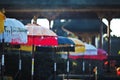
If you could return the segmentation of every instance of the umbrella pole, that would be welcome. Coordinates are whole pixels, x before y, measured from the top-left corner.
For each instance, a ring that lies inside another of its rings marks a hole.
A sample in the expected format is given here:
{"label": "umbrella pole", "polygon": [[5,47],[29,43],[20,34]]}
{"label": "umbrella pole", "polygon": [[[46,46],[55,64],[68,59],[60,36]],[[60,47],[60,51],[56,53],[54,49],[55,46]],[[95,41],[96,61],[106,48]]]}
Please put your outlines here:
{"label": "umbrella pole", "polygon": [[19,72],[20,76],[19,74],[19,80],[21,80],[21,71],[22,63],[21,54],[21,50],[19,48]]}
{"label": "umbrella pole", "polygon": [[16,79],[18,75],[18,80],[22,80],[20,79],[21,77],[21,66],[22,62],[21,57],[21,50],[19,48],[19,66],[17,74],[15,76],[15,80],[16,80]]}
{"label": "umbrella pole", "polygon": [[34,78],[34,45],[32,45],[32,54],[31,52],[32,56],[32,62],[31,75],[31,80],[35,79]]}
{"label": "umbrella pole", "polygon": [[[31,51],[32,57],[32,61],[31,66],[32,64],[31,71],[31,80],[34,80],[34,45],[33,43],[32,45],[32,53]],[[34,36],[31,37],[33,38],[32,41],[34,43]],[[36,22],[35,18],[34,21]]]}
{"label": "umbrella pole", "polygon": [[4,35],[3,33],[2,45],[2,63],[1,66],[2,64],[1,69],[1,80],[4,80]]}
{"label": "umbrella pole", "polygon": [[67,80],[69,80],[69,67],[70,63],[69,60],[69,51],[68,49],[67,58]]}
{"label": "umbrella pole", "polygon": [[54,56],[53,54],[54,58],[54,80],[56,80],[56,65],[57,67],[56,62],[56,52],[54,48],[53,49],[54,54],[53,52]]}

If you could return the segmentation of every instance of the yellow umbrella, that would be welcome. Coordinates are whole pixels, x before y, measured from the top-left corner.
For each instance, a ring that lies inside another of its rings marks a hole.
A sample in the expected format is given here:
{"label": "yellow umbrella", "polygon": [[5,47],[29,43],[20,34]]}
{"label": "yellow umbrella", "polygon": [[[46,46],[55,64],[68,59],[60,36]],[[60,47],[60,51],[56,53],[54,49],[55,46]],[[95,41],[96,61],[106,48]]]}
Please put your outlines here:
{"label": "yellow umbrella", "polygon": [[85,52],[85,46],[84,42],[76,38],[68,38],[71,39],[75,44],[75,51],[76,53],[81,52]]}
{"label": "yellow umbrella", "polygon": [[0,33],[3,33],[4,31],[4,24],[5,16],[1,11],[0,14]]}

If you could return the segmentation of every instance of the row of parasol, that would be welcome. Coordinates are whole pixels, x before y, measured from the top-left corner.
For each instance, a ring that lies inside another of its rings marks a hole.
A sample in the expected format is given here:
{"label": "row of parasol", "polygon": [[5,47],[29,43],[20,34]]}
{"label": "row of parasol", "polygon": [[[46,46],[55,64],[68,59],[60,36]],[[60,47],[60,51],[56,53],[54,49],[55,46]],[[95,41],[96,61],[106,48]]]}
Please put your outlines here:
{"label": "row of parasol", "polygon": [[[34,51],[48,51],[61,52],[59,51],[65,52],[66,50],[67,54],[67,60],[68,58],[67,65],[67,73],[69,73],[69,58],[75,59],[80,58],[82,57],[79,55],[84,55],[90,53],[91,53],[91,49],[88,53],[86,48],[86,44],[81,41],[78,39],[74,38],[70,38],[59,36],[56,35],[53,31],[36,24],[28,24],[25,26],[19,21],[15,19],[7,18],[6,18],[4,22],[4,28],[0,28],[5,30],[1,30],[0,38],[0,42],[3,43],[10,43],[12,45],[18,45],[19,43],[20,47],[20,50],[27,51],[31,51],[32,57],[32,64],[31,75],[31,79],[33,80],[34,72]],[[4,68],[4,51],[3,49],[2,56],[2,65]],[[19,70],[21,70],[21,62],[22,62],[20,58],[19,63]],[[56,62],[54,62],[54,71],[56,74]],[[92,58],[89,56],[92,56],[90,55],[85,55],[87,56],[83,58]],[[92,55],[93,56],[95,55],[96,57],[97,53],[95,48],[95,50],[94,55]],[[3,46],[4,48],[4,45]]]}
{"label": "row of parasol", "polygon": [[[51,30],[45,28],[39,25],[35,24],[28,24],[25,26],[19,21],[15,19],[10,18],[6,18],[4,22],[4,30],[5,31],[1,32],[0,37],[0,41],[3,45],[2,47],[4,47],[4,42],[5,43],[9,43],[11,45],[17,45],[19,44],[20,46],[20,50],[27,51],[31,51],[32,57],[32,64],[31,75],[33,79],[34,71],[34,53],[35,49],[39,51],[42,51],[44,47],[45,49],[45,50],[49,48],[52,48],[49,50],[59,51],[71,51],[69,50],[76,51],[83,51],[85,50],[84,45],[80,43],[81,44],[76,44],[71,40],[65,37],[59,36],[58,36]],[[2,57],[2,67],[4,67],[4,50],[3,48]],[[21,70],[21,62],[22,62],[20,58],[19,60],[19,70]],[[54,71],[56,71],[56,63],[54,63]],[[39,49],[42,48],[41,50]],[[78,47],[75,47],[76,46]]]}
{"label": "row of parasol", "polygon": [[[69,73],[69,53],[70,51],[74,52],[72,51],[77,52],[83,52],[85,51],[85,47],[83,42],[75,38],[69,38],[61,36],[57,36],[54,32],[48,29],[46,29],[41,26],[34,24],[30,24],[26,25],[28,32],[28,37],[27,41],[28,40],[26,44],[22,44],[21,46],[21,50],[26,51],[31,51],[32,53],[32,74],[31,74],[33,77],[34,73],[34,51],[45,51],[50,52],[50,51],[55,53],[58,52],[63,51],[61,52],[65,51],[68,52],[67,67],[67,73]],[[57,70],[56,68],[57,64],[55,59],[54,61],[54,71],[55,75],[53,76],[56,76],[56,70]],[[56,53],[55,55],[54,53],[54,59],[55,57]]]}

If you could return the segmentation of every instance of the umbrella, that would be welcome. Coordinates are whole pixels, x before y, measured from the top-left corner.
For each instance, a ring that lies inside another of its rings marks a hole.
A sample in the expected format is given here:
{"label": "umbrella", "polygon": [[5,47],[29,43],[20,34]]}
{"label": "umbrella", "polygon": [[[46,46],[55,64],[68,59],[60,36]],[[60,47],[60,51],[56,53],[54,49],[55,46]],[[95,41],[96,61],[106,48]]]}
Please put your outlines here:
{"label": "umbrella", "polygon": [[85,43],[85,47],[86,51],[85,50],[84,55],[97,55],[97,49],[94,45]]}
{"label": "umbrella", "polygon": [[60,36],[58,36],[58,51],[67,51],[67,78],[69,74],[69,51],[74,51],[74,47],[75,43],[70,39],[66,37]]}
{"label": "umbrella", "polygon": [[48,29],[36,24],[28,24],[26,25],[28,32],[28,42],[26,44],[22,45],[21,46],[21,50],[30,51],[32,51],[32,45],[38,46],[39,47],[43,47],[44,45],[44,47],[48,46],[46,47],[51,46],[57,46],[58,44],[57,40],[57,36],[53,31]]}
{"label": "umbrella", "polygon": [[103,49],[100,49],[100,48],[96,51],[98,52],[98,56],[95,58],[98,60],[104,60],[108,58],[108,56],[107,52]]}
{"label": "umbrella", "polygon": [[82,63],[83,61],[83,66],[82,64],[83,68],[83,72],[85,69],[85,64],[84,59],[97,60],[103,60],[107,59],[107,55],[106,51],[105,51],[102,49],[98,49],[94,46],[91,44],[89,44],[85,43],[85,47],[86,49],[84,53],[70,53],[70,56],[68,56],[72,59],[83,59]]}
{"label": "umbrella", "polygon": [[[23,24],[18,20],[13,18],[6,18],[4,22],[4,31],[1,35],[0,33],[0,42],[2,42],[3,44],[4,45],[4,42],[6,43],[10,43],[15,45],[18,44],[23,44],[27,42],[27,30]],[[4,51],[3,49],[2,62],[2,66],[4,66]],[[4,50],[4,46],[3,46],[3,47]],[[20,69],[20,66],[19,67]]]}
{"label": "umbrella", "polygon": [[[57,52],[61,51],[59,52],[63,51],[67,51],[68,53],[69,56],[69,51],[73,51],[74,49],[73,45],[74,47],[74,42],[68,38],[67,37],[59,36],[58,37],[58,45],[56,50]],[[69,57],[67,60],[67,73],[69,73]],[[55,57],[54,67],[54,71],[56,74],[56,59]]]}
{"label": "umbrella", "polygon": [[[68,72],[67,76],[69,73],[69,52],[75,52],[73,51],[80,52],[84,52],[85,49],[84,44],[82,41],[75,38],[71,38],[60,36],[56,36],[58,37],[57,41],[58,39],[58,45],[59,46],[55,47],[54,48],[55,52],[63,52],[63,53],[67,52],[67,74]],[[38,50],[41,51],[50,51],[54,49],[52,49],[53,47],[36,47],[37,52]],[[54,71],[56,74],[56,58],[54,61]],[[55,57],[55,54],[54,55]]]}
{"label": "umbrella", "polygon": [[84,52],[85,50],[85,46],[84,42],[79,39],[75,38],[68,38],[70,39],[74,42],[75,46],[75,51],[73,52]]}
{"label": "umbrella", "polygon": [[46,52],[51,51],[53,50],[53,47],[56,52],[66,51],[70,50],[68,51],[74,51],[74,42],[70,39],[66,37],[61,36],[57,36],[58,46],[52,47],[50,47],[46,46],[48,47],[44,46],[40,46],[42,47],[36,46],[36,49],[34,50],[39,51],[48,51]]}
{"label": "umbrella", "polygon": [[74,42],[70,39],[66,37],[60,36],[58,36],[58,44],[62,46],[69,45],[74,45]]}
{"label": "umbrella", "polygon": [[[81,40],[74,38],[60,37],[58,37],[58,43],[60,47],[63,47],[63,51],[67,51],[67,78],[69,74],[69,52],[84,52],[85,51],[85,47],[83,42]],[[65,48],[66,48],[66,49],[65,50]],[[62,49],[61,50],[62,52]]]}
{"label": "umbrella", "polygon": [[92,59],[95,60],[93,59],[98,60],[102,60],[107,59],[107,52],[106,51],[102,49],[98,49],[94,46],[90,44],[85,43],[86,51],[83,53],[70,53],[70,56],[69,57],[73,59],[83,58],[84,59]]}
{"label": "umbrella", "polygon": [[[4,32],[4,24],[5,16],[1,11],[0,13],[0,34]],[[2,45],[3,50],[2,55],[2,60],[1,73],[1,80],[3,80],[4,72],[3,73],[4,67],[4,45]],[[2,40],[4,43],[3,39]]]}
{"label": "umbrella", "polygon": [[91,44],[84,43],[85,45],[85,51],[83,52],[71,52],[70,55],[75,56],[88,55],[97,55],[97,48]]}
{"label": "umbrella", "polygon": [[74,51],[74,47],[75,43],[70,39],[66,37],[60,36],[58,36],[58,50],[55,50],[59,52],[60,51]]}
{"label": "umbrella", "polygon": [[[47,47],[48,45],[48,47],[53,46],[57,46],[58,45],[57,36],[54,32],[49,29],[48,29],[36,24],[27,24],[26,27],[28,31],[28,42],[25,44],[21,46],[21,50],[25,50],[32,51],[32,67],[31,72],[32,70],[31,75],[31,79],[33,80],[34,72],[34,52],[35,48],[34,50],[35,47],[33,46],[39,46],[39,47],[43,46]],[[29,48],[31,49],[28,49]]]}
{"label": "umbrella", "polygon": [[103,60],[107,59],[107,52],[105,50],[101,49],[97,49],[97,55],[84,55],[84,59],[88,59],[99,60]]}
{"label": "umbrella", "polygon": [[[70,51],[74,51],[74,43],[71,39],[67,38],[69,37],[57,36],[58,44],[58,46],[54,47],[38,47],[37,45],[36,50],[39,51],[48,51],[49,52],[54,50],[54,52],[61,52],[65,51],[69,52]],[[56,70],[57,72],[56,66],[57,68],[56,61],[56,54],[54,54],[54,76],[56,79]],[[69,60],[68,58],[67,65],[67,72],[69,72],[69,71],[68,68],[69,70],[68,66]]]}
{"label": "umbrella", "polygon": [[4,31],[4,24],[5,16],[1,11],[0,14],[0,33],[3,33]]}
{"label": "umbrella", "polygon": [[5,22],[4,23],[4,31],[1,35],[0,33],[0,41],[1,43],[3,38],[5,43],[6,42],[14,44],[23,44],[27,42],[27,30],[25,26],[23,25],[24,24],[19,21],[19,20],[12,18],[6,18]]}

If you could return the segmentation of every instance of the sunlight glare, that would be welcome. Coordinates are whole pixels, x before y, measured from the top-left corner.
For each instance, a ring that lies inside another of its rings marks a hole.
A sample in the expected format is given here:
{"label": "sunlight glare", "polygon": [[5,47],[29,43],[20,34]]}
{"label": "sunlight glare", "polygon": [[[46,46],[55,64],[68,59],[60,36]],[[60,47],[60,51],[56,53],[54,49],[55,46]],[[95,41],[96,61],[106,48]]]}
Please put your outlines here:
{"label": "sunlight glare", "polygon": [[[120,26],[120,19],[116,18],[117,19],[113,19],[112,18],[110,27],[112,31],[111,33],[112,37],[114,35],[118,37],[120,37],[120,28],[119,30]],[[107,25],[108,25],[108,21],[105,19],[101,20]]]}
{"label": "sunlight glare", "polygon": [[49,29],[49,23],[48,19],[44,18],[42,19],[37,19],[37,24],[38,24],[44,27]]}
{"label": "sunlight glare", "polygon": [[120,37],[120,19],[112,19],[111,24],[111,28],[112,30],[111,35],[117,35],[115,36]]}

